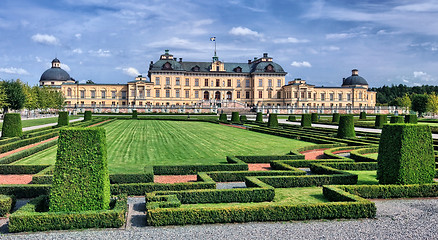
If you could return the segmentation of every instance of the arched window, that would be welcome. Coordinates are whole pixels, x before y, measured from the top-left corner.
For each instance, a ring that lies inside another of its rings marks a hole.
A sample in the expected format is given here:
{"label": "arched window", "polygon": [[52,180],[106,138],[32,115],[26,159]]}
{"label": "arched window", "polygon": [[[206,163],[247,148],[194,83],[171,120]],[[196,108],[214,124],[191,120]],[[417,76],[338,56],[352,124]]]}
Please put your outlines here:
{"label": "arched window", "polygon": [[227,100],[232,100],[232,94],[229,90],[226,94],[227,96]]}
{"label": "arched window", "polygon": [[67,96],[70,97],[72,96],[72,92],[71,88],[68,88],[67,91]]}
{"label": "arched window", "polygon": [[206,91],[204,93],[204,100],[209,100],[209,93],[210,92]]}

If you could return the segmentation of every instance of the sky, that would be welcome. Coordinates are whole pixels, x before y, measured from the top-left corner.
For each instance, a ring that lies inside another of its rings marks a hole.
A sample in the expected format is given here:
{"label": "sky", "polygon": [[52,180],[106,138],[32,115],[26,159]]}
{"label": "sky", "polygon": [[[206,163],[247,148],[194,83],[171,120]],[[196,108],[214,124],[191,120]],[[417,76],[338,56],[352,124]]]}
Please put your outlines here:
{"label": "sky", "polygon": [[266,53],[287,72],[286,82],[299,77],[316,86],[340,86],[343,78],[351,75],[351,70],[357,67],[360,76],[364,77],[371,87],[404,84],[409,86],[424,85],[438,85],[438,0],[419,0],[415,1],[397,0],[390,1],[380,0],[353,1],[349,0],[252,0],[248,1],[230,0],[211,1],[199,0],[188,1],[174,0],[56,0],[0,0],[0,80],[20,79],[31,85],[37,85],[42,73],[49,68],[52,60],[56,57],[62,62],[61,67],[78,81],[92,80],[96,83],[125,83],[140,74],[146,75],[151,61],[157,61],[167,48],[171,54],[186,61],[211,61],[214,51],[214,44],[209,37],[216,37],[217,53],[221,61],[246,63],[249,58],[260,57]]}

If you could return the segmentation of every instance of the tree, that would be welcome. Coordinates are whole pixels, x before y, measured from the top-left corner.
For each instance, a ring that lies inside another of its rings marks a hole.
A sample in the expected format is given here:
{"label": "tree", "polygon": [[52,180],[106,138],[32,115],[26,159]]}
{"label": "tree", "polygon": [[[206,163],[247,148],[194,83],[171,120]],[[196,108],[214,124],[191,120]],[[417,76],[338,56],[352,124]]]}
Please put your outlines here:
{"label": "tree", "polygon": [[90,80],[88,80],[87,79],[86,84],[95,84],[94,81]]}
{"label": "tree", "polygon": [[18,110],[23,108],[25,103],[26,97],[24,92],[23,89],[21,81],[18,78],[17,80],[13,81],[15,80],[4,81],[3,84],[7,98],[6,102],[10,105],[4,107],[4,112],[8,112],[8,108],[15,110]]}
{"label": "tree", "polygon": [[411,99],[407,93],[406,92],[404,96],[400,98],[400,106],[403,107],[411,107],[412,102]]}
{"label": "tree", "polygon": [[3,84],[3,82],[0,82],[0,109],[4,109],[5,107],[9,106],[9,103],[7,101],[7,97]]}
{"label": "tree", "polygon": [[26,97],[25,103],[24,104],[24,108],[31,110],[37,109],[38,105],[37,93],[34,90],[34,89],[27,84],[23,84],[23,91]]}
{"label": "tree", "polygon": [[428,95],[427,110],[433,113],[434,114],[438,113],[438,96],[434,93],[436,92],[432,92],[432,93]]}
{"label": "tree", "polygon": [[414,94],[412,98],[412,109],[413,111],[417,111],[419,114],[419,116],[422,116],[424,112],[428,111],[427,110],[428,96],[424,94]]}

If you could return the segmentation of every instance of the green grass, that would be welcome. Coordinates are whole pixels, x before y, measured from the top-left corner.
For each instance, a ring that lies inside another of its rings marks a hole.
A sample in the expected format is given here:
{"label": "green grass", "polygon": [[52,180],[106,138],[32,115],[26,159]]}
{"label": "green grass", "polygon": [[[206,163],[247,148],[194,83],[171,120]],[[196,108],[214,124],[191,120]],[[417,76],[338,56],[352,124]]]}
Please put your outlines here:
{"label": "green grass", "polygon": [[373,158],[377,160],[378,154],[379,153],[369,153],[371,154],[366,154],[367,157]]}
{"label": "green grass", "polygon": [[376,171],[345,171],[347,172],[358,175],[358,185],[374,185],[378,184],[377,175]]}
{"label": "green grass", "polygon": [[[53,117],[49,118],[44,118],[36,119],[22,120],[22,128],[30,127],[35,126],[47,124],[52,123],[57,123],[58,121],[58,117]],[[79,116],[75,116],[71,115],[73,116],[69,116],[69,120],[77,119],[81,117]],[[0,124],[0,130],[1,128],[3,123],[1,121]]]}
{"label": "green grass", "polygon": [[[120,120],[108,124],[104,126],[107,131],[108,159],[110,173],[141,172],[144,165],[151,165],[168,164],[172,165],[193,164],[209,164],[226,163],[226,155],[286,155],[290,150],[314,144],[306,142],[269,135],[205,122],[162,121]],[[50,149],[16,162],[15,164],[54,164],[56,156],[56,147]]]}
{"label": "green grass", "polygon": [[274,205],[289,204],[307,204],[324,203],[329,202],[323,195],[321,187],[306,187],[302,188],[275,188],[275,196],[273,202],[248,203],[229,203],[207,204],[185,204],[181,205],[181,208],[202,208],[209,207],[207,208],[216,207],[226,207],[237,206],[241,207],[250,206],[264,206],[268,205],[270,206]]}

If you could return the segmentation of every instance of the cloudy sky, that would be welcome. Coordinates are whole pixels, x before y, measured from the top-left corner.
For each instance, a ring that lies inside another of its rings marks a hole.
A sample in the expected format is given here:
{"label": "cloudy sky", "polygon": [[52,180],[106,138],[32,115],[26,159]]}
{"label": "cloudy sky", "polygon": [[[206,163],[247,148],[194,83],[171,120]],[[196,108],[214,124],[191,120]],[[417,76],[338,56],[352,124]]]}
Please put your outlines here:
{"label": "cloudy sky", "polygon": [[84,81],[90,79],[97,83],[125,83],[138,74],[146,75],[150,61],[156,61],[165,49],[169,49],[174,56],[189,61],[210,61],[213,54],[214,44],[209,39],[216,36],[219,59],[226,62],[245,62],[266,52],[288,72],[287,79],[301,78],[318,86],[340,86],[343,78],[350,76],[353,68],[359,69],[359,74],[368,80],[370,87],[403,83],[410,86],[425,84],[438,85],[438,0],[420,0],[416,1],[396,0],[389,1],[379,0],[352,1],[348,0],[283,0],[253,0],[245,1],[233,0],[207,1],[157,0],[153,1],[139,0],[120,1],[116,0],[0,0],[0,79],[21,79],[31,85],[37,84],[42,73],[49,68],[52,59],[58,57],[62,63],[62,68],[77,80]]}

